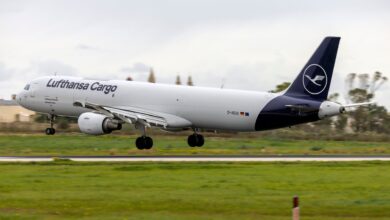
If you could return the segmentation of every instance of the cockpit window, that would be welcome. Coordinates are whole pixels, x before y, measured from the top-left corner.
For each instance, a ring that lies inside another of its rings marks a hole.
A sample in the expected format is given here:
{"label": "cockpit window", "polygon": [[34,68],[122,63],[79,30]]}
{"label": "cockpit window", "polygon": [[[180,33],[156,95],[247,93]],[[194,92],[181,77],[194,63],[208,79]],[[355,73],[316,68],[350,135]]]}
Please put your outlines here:
{"label": "cockpit window", "polygon": [[28,91],[30,88],[30,84],[28,84],[24,87],[25,88],[23,89]]}

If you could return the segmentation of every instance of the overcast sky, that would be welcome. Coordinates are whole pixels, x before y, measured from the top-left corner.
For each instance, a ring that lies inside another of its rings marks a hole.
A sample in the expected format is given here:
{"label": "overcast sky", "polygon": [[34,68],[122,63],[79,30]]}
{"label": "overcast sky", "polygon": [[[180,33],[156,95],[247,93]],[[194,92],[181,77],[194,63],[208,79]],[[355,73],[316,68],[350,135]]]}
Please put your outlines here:
{"label": "overcast sky", "polygon": [[[331,88],[332,92],[345,93],[344,80],[348,73],[372,73],[379,70],[390,78],[390,1],[368,1],[346,0],[308,1],[212,0],[189,0],[95,1],[88,0],[44,1],[35,1],[0,0],[0,98],[9,98],[12,93],[17,93],[30,80],[39,76],[58,74],[79,76],[91,78],[124,79],[129,76],[138,81],[146,81],[149,69],[153,66],[158,83],[174,83],[176,75],[180,74],[184,82],[189,74],[197,86],[220,87],[222,83],[227,88],[267,91],[272,89],[281,82],[293,80],[324,37],[329,35],[342,37]],[[376,100],[390,108],[390,86],[388,81],[379,91]]]}

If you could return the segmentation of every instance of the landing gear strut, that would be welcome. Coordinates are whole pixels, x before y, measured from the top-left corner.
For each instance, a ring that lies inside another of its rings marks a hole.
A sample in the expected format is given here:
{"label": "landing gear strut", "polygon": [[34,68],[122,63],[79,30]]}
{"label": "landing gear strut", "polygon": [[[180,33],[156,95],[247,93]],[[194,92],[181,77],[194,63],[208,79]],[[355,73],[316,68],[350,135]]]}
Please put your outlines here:
{"label": "landing gear strut", "polygon": [[45,131],[46,135],[54,135],[56,131],[55,130],[53,127],[55,118],[55,115],[51,115],[53,114],[49,115],[50,124],[50,128],[46,128]]}
{"label": "landing gear strut", "polygon": [[137,138],[135,143],[137,148],[140,150],[147,149],[151,149],[153,146],[153,139],[151,137],[147,136],[146,135],[146,126],[143,124],[136,124],[136,128],[138,128],[142,131],[143,135],[142,136]]}
{"label": "landing gear strut", "polygon": [[195,133],[193,134],[188,136],[188,137],[187,141],[189,146],[192,147],[202,147],[204,144],[204,137],[202,135]]}

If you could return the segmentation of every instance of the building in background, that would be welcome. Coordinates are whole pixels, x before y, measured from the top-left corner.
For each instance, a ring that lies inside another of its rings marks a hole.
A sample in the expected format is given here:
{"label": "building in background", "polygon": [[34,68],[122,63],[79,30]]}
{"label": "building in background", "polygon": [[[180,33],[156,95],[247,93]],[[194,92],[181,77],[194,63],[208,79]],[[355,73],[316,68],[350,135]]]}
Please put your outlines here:
{"label": "building in background", "polygon": [[4,123],[23,122],[29,122],[33,120],[32,117],[35,113],[36,112],[32,111],[26,109],[21,106],[14,100],[8,100],[0,99],[0,123]]}

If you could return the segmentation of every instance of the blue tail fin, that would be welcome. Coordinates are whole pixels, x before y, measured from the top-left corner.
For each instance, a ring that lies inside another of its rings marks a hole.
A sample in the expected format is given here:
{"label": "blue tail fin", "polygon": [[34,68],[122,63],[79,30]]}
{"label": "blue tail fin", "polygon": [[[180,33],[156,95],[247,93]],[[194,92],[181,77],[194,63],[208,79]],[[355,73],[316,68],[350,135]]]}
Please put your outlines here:
{"label": "blue tail fin", "polygon": [[287,90],[284,95],[298,98],[311,99],[322,101],[327,99],[329,89],[331,81],[340,38],[341,37],[326,37],[314,53],[302,70],[298,76]]}

